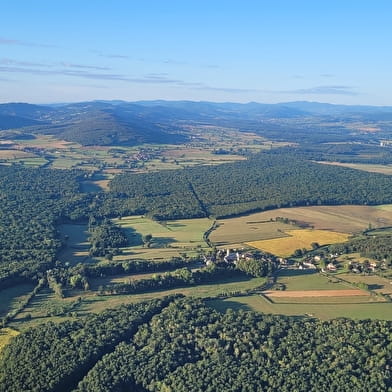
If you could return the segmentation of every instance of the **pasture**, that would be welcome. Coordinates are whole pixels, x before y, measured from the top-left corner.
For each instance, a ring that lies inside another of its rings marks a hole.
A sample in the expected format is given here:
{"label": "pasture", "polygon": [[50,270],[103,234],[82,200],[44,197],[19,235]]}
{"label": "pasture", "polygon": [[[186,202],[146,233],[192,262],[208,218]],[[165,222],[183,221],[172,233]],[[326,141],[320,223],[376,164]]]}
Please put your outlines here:
{"label": "pasture", "polygon": [[[122,254],[114,257],[117,261],[132,256],[139,258],[156,259],[166,259],[179,256],[183,253],[190,255],[195,255],[198,250],[209,248],[203,238],[204,233],[211,227],[212,221],[207,218],[177,220],[164,222],[157,222],[143,216],[130,216],[112,220],[123,229],[129,240],[130,246],[122,249]],[[152,234],[152,240],[148,248],[143,242],[143,235]]]}
{"label": "pasture", "polygon": [[246,244],[253,247],[276,255],[282,257],[287,257],[293,254],[296,249],[301,249],[305,248],[309,250],[312,249],[311,244],[316,241],[320,245],[324,245],[345,242],[349,238],[348,234],[324,230],[302,229],[298,230],[290,230],[285,232],[289,236],[282,238],[276,238],[268,240],[264,240],[248,242]]}
{"label": "pasture", "polygon": [[347,303],[340,301],[337,303],[273,303],[259,295],[250,295],[252,296],[237,297],[221,300],[218,299],[207,302],[212,307],[223,312],[229,309],[236,309],[251,310],[263,313],[276,314],[292,316],[306,316],[315,317],[323,320],[327,320],[340,317],[344,317],[356,319],[369,319],[392,320],[392,316],[391,303],[387,302],[377,302]]}
{"label": "pasture", "polygon": [[312,291],[317,290],[345,290],[353,288],[349,285],[343,283],[333,277],[330,277],[319,273],[312,270],[285,269],[279,271],[277,278],[277,283],[284,285],[286,289],[285,291],[295,291],[302,290],[300,291],[308,290]]}

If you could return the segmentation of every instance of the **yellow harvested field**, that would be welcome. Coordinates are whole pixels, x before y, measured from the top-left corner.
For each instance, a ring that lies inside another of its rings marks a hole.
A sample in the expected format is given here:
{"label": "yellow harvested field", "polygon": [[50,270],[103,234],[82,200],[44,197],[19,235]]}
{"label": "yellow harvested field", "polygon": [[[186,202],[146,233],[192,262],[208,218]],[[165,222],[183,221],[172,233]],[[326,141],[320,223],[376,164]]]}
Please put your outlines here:
{"label": "yellow harvested field", "polygon": [[247,245],[276,255],[282,257],[287,257],[293,254],[296,249],[311,249],[311,245],[314,241],[320,245],[324,245],[343,242],[347,241],[349,234],[323,230],[301,229],[303,230],[292,230],[284,232],[289,235],[288,237],[278,238],[267,240],[248,242]]}
{"label": "yellow harvested field", "polygon": [[13,337],[18,335],[19,333],[19,332],[11,328],[1,328],[0,331],[0,352],[9,342]]}

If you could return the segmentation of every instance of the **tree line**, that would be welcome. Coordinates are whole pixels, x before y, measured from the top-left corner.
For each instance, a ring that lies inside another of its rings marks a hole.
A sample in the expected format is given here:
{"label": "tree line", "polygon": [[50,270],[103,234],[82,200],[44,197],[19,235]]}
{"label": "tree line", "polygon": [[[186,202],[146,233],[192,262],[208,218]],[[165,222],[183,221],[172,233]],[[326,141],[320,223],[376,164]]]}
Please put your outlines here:
{"label": "tree line", "polygon": [[245,277],[246,275],[256,277],[263,277],[273,272],[277,267],[276,263],[262,259],[242,260],[235,265],[229,264],[217,266],[213,264],[207,267],[193,271],[188,268],[181,268],[171,272],[167,272],[163,274],[157,274],[150,278],[136,280],[132,280],[126,283],[116,283],[106,285],[100,288],[100,293],[106,295],[133,294],[157,290],[171,289],[181,287],[191,286],[216,282],[229,278],[236,277]]}

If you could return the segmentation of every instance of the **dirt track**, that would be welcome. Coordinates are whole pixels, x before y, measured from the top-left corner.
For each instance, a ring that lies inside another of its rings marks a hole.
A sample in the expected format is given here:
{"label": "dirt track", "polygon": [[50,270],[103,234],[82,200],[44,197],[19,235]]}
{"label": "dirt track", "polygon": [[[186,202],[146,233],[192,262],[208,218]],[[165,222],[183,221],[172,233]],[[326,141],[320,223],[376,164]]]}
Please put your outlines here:
{"label": "dirt track", "polygon": [[269,297],[274,298],[293,298],[314,297],[336,297],[359,296],[367,296],[371,294],[363,290],[353,289],[351,290],[318,290],[296,291],[263,291],[262,294]]}

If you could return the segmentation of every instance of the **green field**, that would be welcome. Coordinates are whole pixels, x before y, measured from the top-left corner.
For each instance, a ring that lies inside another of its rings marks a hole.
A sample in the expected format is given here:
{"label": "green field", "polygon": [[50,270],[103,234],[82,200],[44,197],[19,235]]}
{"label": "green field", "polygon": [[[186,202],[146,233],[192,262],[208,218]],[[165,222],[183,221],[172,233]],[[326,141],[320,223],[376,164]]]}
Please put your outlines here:
{"label": "green field", "polygon": [[305,272],[298,270],[284,270],[279,272],[277,282],[286,286],[286,291],[282,292],[282,296],[287,291],[289,297],[273,298],[269,299],[261,295],[252,295],[240,297],[234,297],[223,300],[216,299],[208,302],[210,305],[220,311],[224,311],[230,308],[237,309],[252,310],[264,313],[281,314],[295,316],[304,316],[306,315],[323,319],[330,319],[340,317],[346,317],[358,319],[367,319],[365,318],[392,320],[392,304],[381,297],[374,295],[368,295],[365,291],[363,296],[339,296],[339,295],[327,297],[312,297],[290,298],[289,293],[294,291],[323,290],[343,290],[354,289],[354,287],[347,283],[338,281],[336,278],[330,277],[313,272]]}
{"label": "green field", "polygon": [[[179,256],[184,252],[189,256],[197,255],[197,251],[204,249],[209,249],[203,238],[204,233],[210,228],[213,222],[207,218],[178,220],[165,222],[157,222],[143,216],[130,216],[119,219],[114,219],[113,222],[123,228],[129,240],[130,246],[122,249],[122,254],[114,258],[117,260],[126,259],[132,257],[151,259],[166,259]],[[148,234],[152,234],[152,240],[149,248],[143,244],[142,237]]]}
{"label": "green field", "polygon": [[214,308],[223,312],[229,309],[236,309],[251,310],[263,313],[287,315],[292,316],[309,316],[318,318],[324,320],[342,317],[357,319],[371,319],[392,320],[392,304],[387,302],[383,303],[341,303],[325,304],[321,303],[313,304],[296,303],[282,304],[271,303],[261,296],[257,295],[251,295],[251,296],[231,298],[224,300],[214,300],[207,302]]}
{"label": "green field", "polygon": [[392,280],[380,276],[374,275],[366,275],[356,274],[350,273],[352,274],[339,274],[339,278],[343,279],[348,282],[353,283],[363,283],[367,284],[370,290],[377,293],[386,294],[392,296]]}
{"label": "green field", "polygon": [[[77,316],[84,316],[92,312],[99,312],[106,309],[118,306],[122,304],[133,303],[153,298],[160,298],[166,295],[181,293],[185,295],[203,298],[208,297],[213,297],[223,293],[229,293],[242,291],[255,288],[265,283],[266,278],[237,278],[224,279],[217,283],[159,291],[150,292],[141,294],[106,296],[98,295],[97,291],[66,291],[66,298],[62,299],[58,298],[50,290],[46,289],[42,290],[32,301],[27,308],[20,313],[10,324],[11,327],[21,331],[48,321],[58,322],[75,317],[69,315],[70,312],[66,311],[64,315],[59,316],[47,315],[56,310],[68,307],[80,297],[81,301],[79,305],[73,308],[71,312],[75,312]],[[99,284],[108,283],[108,280],[95,279],[91,283],[92,288],[97,288]],[[129,276],[113,277],[112,279],[116,281],[121,281]],[[132,276],[136,279],[143,278],[150,274],[141,274]]]}
{"label": "green field", "polygon": [[277,283],[285,285],[287,291],[306,290],[346,290],[351,288],[351,286],[347,284],[342,283],[335,278],[320,274],[320,273],[311,271],[306,273],[306,270],[280,270],[277,280]]}

